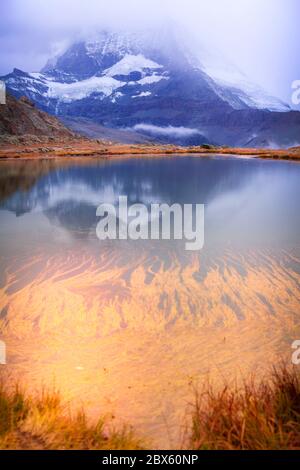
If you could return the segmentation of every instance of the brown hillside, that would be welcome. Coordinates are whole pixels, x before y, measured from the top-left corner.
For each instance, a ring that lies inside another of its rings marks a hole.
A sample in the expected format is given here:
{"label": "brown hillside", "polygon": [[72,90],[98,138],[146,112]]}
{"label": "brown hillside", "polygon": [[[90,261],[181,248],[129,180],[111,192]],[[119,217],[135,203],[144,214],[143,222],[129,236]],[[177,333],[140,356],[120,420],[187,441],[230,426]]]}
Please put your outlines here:
{"label": "brown hillside", "polygon": [[27,135],[44,136],[56,138],[69,138],[74,137],[74,134],[68,129],[56,118],[36,108],[34,104],[30,100],[25,97],[23,97],[18,100],[10,95],[7,95],[7,100],[6,105],[0,105],[0,135],[21,136]]}

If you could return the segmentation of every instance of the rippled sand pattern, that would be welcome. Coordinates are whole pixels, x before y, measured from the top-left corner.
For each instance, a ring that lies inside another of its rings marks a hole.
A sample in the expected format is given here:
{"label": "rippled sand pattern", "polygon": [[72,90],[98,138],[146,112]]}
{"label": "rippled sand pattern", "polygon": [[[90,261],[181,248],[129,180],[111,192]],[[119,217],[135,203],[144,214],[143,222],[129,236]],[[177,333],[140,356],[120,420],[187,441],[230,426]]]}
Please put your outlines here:
{"label": "rippled sand pattern", "polygon": [[116,249],[108,246],[96,255],[90,250],[80,251],[70,250],[49,256],[35,254],[30,259],[2,261],[5,266],[0,293],[0,328],[7,345],[9,366],[2,367],[2,373],[12,380],[18,378],[34,389],[43,383],[47,385],[56,384],[66,399],[77,405],[84,404],[93,417],[96,413],[111,414],[131,424],[155,447],[178,447],[184,430],[184,415],[195,385],[209,375],[212,380],[218,382],[238,376],[248,376],[249,372],[263,373],[281,356],[290,357],[292,341],[300,336],[300,262],[298,249],[275,252],[271,250],[245,250],[234,254],[229,250],[213,254],[187,255],[179,260],[174,251],[157,253],[141,249],[138,256],[129,244]]}

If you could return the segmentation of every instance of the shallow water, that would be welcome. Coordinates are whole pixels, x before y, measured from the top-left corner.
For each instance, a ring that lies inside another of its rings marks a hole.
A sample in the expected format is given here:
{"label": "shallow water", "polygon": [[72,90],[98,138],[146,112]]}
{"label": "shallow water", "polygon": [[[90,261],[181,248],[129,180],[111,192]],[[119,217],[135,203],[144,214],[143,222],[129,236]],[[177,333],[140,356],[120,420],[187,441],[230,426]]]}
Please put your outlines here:
{"label": "shallow water", "polygon": [[[247,377],[250,372],[263,373],[281,357],[291,357],[291,343],[300,337],[300,212],[300,166],[292,163],[217,157],[201,158],[200,157],[133,158],[105,160],[70,160],[62,162],[0,162],[0,254],[1,258],[0,287],[0,333],[7,346],[7,365],[0,370],[6,377],[21,380],[31,389],[55,383],[67,399],[78,405],[84,403],[91,416],[107,413],[132,424],[155,447],[176,447],[182,438],[186,408],[193,395],[193,388],[208,375],[217,383],[240,376]],[[187,252],[180,241],[99,241],[96,236],[96,207],[103,202],[115,203],[120,195],[127,195],[129,203],[205,203],[205,244],[201,252]]]}

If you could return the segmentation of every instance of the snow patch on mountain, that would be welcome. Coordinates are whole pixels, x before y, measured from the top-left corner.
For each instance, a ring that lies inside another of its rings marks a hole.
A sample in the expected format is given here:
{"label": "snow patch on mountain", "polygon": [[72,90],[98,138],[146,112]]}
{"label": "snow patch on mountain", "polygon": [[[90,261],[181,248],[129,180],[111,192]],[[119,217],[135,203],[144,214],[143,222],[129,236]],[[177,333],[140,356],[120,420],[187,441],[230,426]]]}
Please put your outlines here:
{"label": "snow patch on mountain", "polygon": [[32,79],[44,81],[45,79],[44,75],[42,73],[38,72],[33,72],[29,74],[29,78],[34,78]]}
{"label": "snow patch on mountain", "polygon": [[[215,53],[214,54],[201,50],[200,66],[201,70],[205,72],[220,88],[214,88],[218,95],[236,109],[239,109],[239,103],[246,104],[249,108],[264,109],[276,112],[286,112],[290,111],[290,107],[280,99],[269,94],[260,86],[249,81],[247,77],[236,67],[229,62],[224,63],[224,59]],[[230,94],[225,92],[230,90]]]}
{"label": "snow patch on mountain", "polygon": [[[100,97],[100,99],[109,98],[116,104],[116,100],[125,95],[120,91],[125,85],[135,86],[142,86],[155,84],[161,81],[169,78],[165,72],[158,74],[158,70],[164,67],[140,54],[136,55],[126,54],[124,58],[111,67],[107,69],[99,76],[95,76],[82,80],[73,80],[71,74],[66,81],[60,80],[48,73],[35,72],[30,74],[24,73],[20,74],[16,77],[9,77],[6,82],[9,87],[17,92],[24,88],[30,93],[30,97],[34,99],[35,95],[40,95],[47,100],[56,100],[62,103],[70,103],[87,98],[96,92]],[[142,78],[128,82],[125,80],[119,80],[113,77],[130,75],[133,72],[139,72]],[[150,91],[144,91],[146,92],[136,93],[134,97],[144,97],[152,95]]]}
{"label": "snow patch on mountain", "polygon": [[158,69],[163,67],[155,62],[149,59],[145,58],[142,54],[134,55],[126,54],[122,59],[111,67],[105,70],[104,73],[107,76],[113,77],[117,75],[128,75],[133,72],[138,72],[143,73],[145,69]]}
{"label": "snow patch on mountain", "polygon": [[150,96],[153,94],[150,92],[141,92],[140,94],[132,96],[132,98],[140,98]]}
{"label": "snow patch on mountain", "polygon": [[115,92],[111,100],[113,102],[111,103],[116,103],[117,100],[123,96],[124,96],[124,94],[120,92],[116,92],[116,94]]}
{"label": "snow patch on mountain", "polygon": [[[88,97],[94,93],[98,93],[103,95],[103,97],[111,97],[115,91],[127,85],[127,83],[106,75],[99,77],[95,76],[85,80],[71,83],[62,83],[51,80],[47,80],[47,78],[40,78],[44,85],[47,85],[48,89],[46,94],[49,99],[53,98],[65,103],[70,103],[73,101],[80,100]],[[147,76],[140,80],[129,82],[128,85],[149,85],[169,78],[164,76],[153,75],[151,76]],[[112,99],[114,103],[118,97],[122,96],[122,93],[117,93]],[[139,96],[150,96],[152,92],[142,92]]]}
{"label": "snow patch on mountain", "polygon": [[100,93],[107,97],[112,95],[115,90],[125,85],[125,82],[118,81],[111,77],[104,76],[102,77],[92,77],[92,78],[73,83],[69,83],[49,82],[49,86],[48,95],[49,98],[56,98],[63,102],[67,103],[71,102],[75,100],[80,100],[85,98],[89,96],[93,93]]}
{"label": "snow patch on mountain", "polygon": [[162,80],[168,80],[169,77],[166,76],[153,74],[154,75],[143,77],[145,78],[140,79],[137,83],[141,85],[148,85],[160,82]]}

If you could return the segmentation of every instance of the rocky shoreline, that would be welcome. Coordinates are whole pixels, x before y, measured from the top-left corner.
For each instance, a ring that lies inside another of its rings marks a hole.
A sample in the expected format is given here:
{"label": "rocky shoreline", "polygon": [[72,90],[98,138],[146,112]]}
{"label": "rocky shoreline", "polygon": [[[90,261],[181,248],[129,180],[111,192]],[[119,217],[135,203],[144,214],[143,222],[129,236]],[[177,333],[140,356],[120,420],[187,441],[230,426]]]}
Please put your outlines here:
{"label": "rocky shoreline", "polygon": [[0,144],[0,159],[33,159],[83,157],[100,157],[129,156],[133,155],[138,156],[191,155],[205,156],[213,154],[220,156],[238,156],[268,159],[300,161],[300,147],[296,147],[288,149],[267,149],[245,148],[230,148],[207,146],[182,147],[170,145],[128,145],[89,139],[78,137],[60,140],[46,138],[36,138],[36,136],[10,137],[6,139],[2,137]]}

